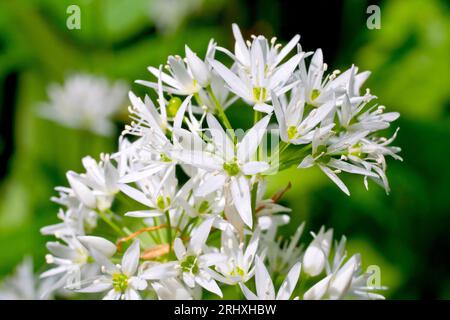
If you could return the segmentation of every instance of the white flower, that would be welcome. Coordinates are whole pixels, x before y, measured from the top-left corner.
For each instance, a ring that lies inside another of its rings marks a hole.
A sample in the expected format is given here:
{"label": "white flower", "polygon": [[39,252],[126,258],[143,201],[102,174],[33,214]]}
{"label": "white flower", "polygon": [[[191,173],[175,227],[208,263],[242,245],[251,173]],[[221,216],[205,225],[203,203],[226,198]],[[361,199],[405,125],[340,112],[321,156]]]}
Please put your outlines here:
{"label": "white flower", "polygon": [[129,216],[141,218],[146,218],[157,217],[163,215],[168,211],[172,210],[175,203],[178,182],[176,178],[174,170],[167,170],[167,172],[161,172],[139,180],[136,183],[137,189],[126,184],[120,184],[119,186],[121,191],[128,196],[138,202],[148,207],[148,210],[142,210],[130,211],[125,214]]}
{"label": "white flower", "polygon": [[[212,115],[208,114],[207,119],[209,130],[212,136],[212,142],[215,148],[214,153],[209,152],[205,150],[205,146],[201,143],[193,143],[190,149],[184,150],[179,155],[179,160],[205,170],[204,181],[195,192],[199,196],[203,196],[220,189],[225,188],[225,192],[231,195],[232,202],[245,224],[252,227],[252,218],[250,192],[249,182],[245,175],[254,175],[267,170],[269,166],[266,162],[251,160],[256,151],[263,137],[270,118],[270,115],[265,117],[246,133],[241,142],[237,145],[236,150],[233,142],[218,122]],[[196,138],[192,134],[189,141],[194,141]]]}
{"label": "white flower", "polygon": [[40,279],[35,276],[33,269],[33,262],[31,257],[25,257],[23,261],[17,266],[13,275],[9,276],[3,280],[0,286],[0,300],[35,300],[48,299],[52,298],[50,289],[53,285],[53,279]]}
{"label": "white flower", "polygon": [[57,279],[53,287],[53,290],[60,288],[66,285],[80,280],[83,274],[89,275],[95,267],[92,263],[90,255],[87,246],[96,250],[107,256],[113,255],[115,251],[115,245],[105,239],[98,237],[91,236],[89,237],[79,237],[78,239],[74,237],[60,237],[67,244],[65,245],[58,242],[48,242],[47,247],[50,252],[51,253],[46,255],[46,260],[48,264],[54,264],[57,266],[44,272],[39,276],[42,278],[53,278]]}
{"label": "white flower", "polygon": [[346,93],[352,97],[356,97],[356,100],[360,100],[358,97],[361,86],[371,73],[367,72],[363,72],[357,75],[358,68],[354,66],[350,69],[338,76],[337,76],[340,72],[337,70],[323,79],[324,74],[327,69],[327,65],[323,61],[322,49],[317,49],[312,58],[308,70],[307,69],[303,60],[300,64],[300,68],[297,74],[300,81],[298,89],[304,91],[304,96],[307,103],[312,106],[319,106],[327,102],[335,95],[339,101],[344,93]]}
{"label": "white flower", "polygon": [[246,45],[238,28],[234,23],[233,30],[236,40],[235,50],[236,70],[232,71],[216,60],[211,60],[210,63],[214,69],[224,80],[227,84],[230,90],[250,104],[254,104],[254,109],[261,112],[272,113],[273,107],[266,103],[271,99],[270,94],[273,90],[278,94],[286,92],[296,83],[286,84],[304,56],[303,52],[296,54],[283,64],[280,63],[296,45],[299,39],[299,36],[294,37],[285,49],[278,53],[278,46],[272,42],[272,46],[268,45],[267,39],[261,36],[255,37],[249,46]]}
{"label": "white flower", "polygon": [[186,18],[194,12],[202,7],[203,0],[154,0],[150,2],[148,13],[154,23],[158,31],[165,34],[171,34],[176,31]]}
{"label": "white flower", "polygon": [[[204,87],[209,86],[211,79],[211,72],[207,63],[199,58],[197,56],[188,46],[185,46],[186,57],[185,62],[180,56],[169,56],[167,69],[170,73],[170,75],[153,67],[149,67],[148,70],[161,81],[166,84],[163,88],[167,93],[182,95],[189,95],[197,93]],[[207,59],[211,59],[214,57],[215,47],[215,43],[211,41],[208,48]],[[159,86],[152,82],[141,80],[135,82],[151,88],[156,88]]]}
{"label": "white flower", "polygon": [[[312,110],[306,115],[305,106],[306,101],[301,90],[294,93],[292,93],[291,99],[288,104],[282,104],[274,94],[272,97],[276,118],[280,129],[280,136],[282,141],[294,144],[306,144],[311,142],[313,138],[314,130],[332,111],[335,107],[335,100],[332,98],[327,102],[317,108]],[[335,124],[329,124],[321,130],[330,130]]]}
{"label": "white flower", "polygon": [[223,210],[224,204],[223,198],[219,190],[215,191],[203,196],[199,196],[195,194],[195,191],[199,186],[201,182],[202,184],[201,175],[196,175],[188,180],[183,186],[180,190],[177,199],[178,203],[181,205],[188,215],[192,217],[196,217],[200,216],[205,218],[218,216]]}
{"label": "white flower", "polygon": [[232,228],[229,227],[222,231],[221,248],[221,253],[227,257],[226,260],[216,266],[216,270],[225,277],[220,281],[231,285],[248,281],[253,276],[254,268],[253,264],[258,247],[260,235],[258,230],[255,231],[244,250],[244,243],[238,240]]}
{"label": "white flower", "polygon": [[139,274],[136,275],[139,265],[139,255],[140,257],[139,241],[135,240],[132,244],[126,251],[122,257],[122,261],[120,265],[115,265],[111,262],[101,253],[92,248],[92,253],[97,262],[101,267],[104,274],[90,281],[90,284],[85,287],[80,289],[76,289],[77,292],[91,293],[108,291],[103,299],[108,300],[140,300],[141,298],[138,292],[147,288],[147,282],[141,278]]}
{"label": "white flower", "polygon": [[119,109],[124,101],[127,88],[123,83],[118,81],[110,85],[106,79],[90,75],[85,75],[79,74],[67,78],[63,86],[55,84],[49,85],[48,94],[50,101],[41,107],[40,114],[45,117],[67,127],[88,130],[101,135],[112,135],[114,128],[111,118]]}
{"label": "white flower", "polygon": [[127,148],[123,149],[115,156],[119,156],[119,154],[127,159],[129,163],[127,170],[121,177],[119,181],[122,183],[127,183],[134,182],[160,172],[169,172],[175,169],[177,162],[173,159],[172,154],[178,147],[178,141],[174,140],[173,143],[166,137],[166,131],[181,130],[181,125],[185,111],[190,105],[191,96],[189,96],[179,105],[175,106],[174,114],[169,113],[173,121],[173,126],[168,124],[167,113],[162,111],[166,109],[164,97],[160,94],[160,115],[150,99],[147,95],[144,103],[130,91],[129,96],[133,106],[130,110],[131,118],[135,120],[124,130],[123,134],[129,134],[141,137]]}
{"label": "white flower", "polygon": [[119,190],[118,186],[119,174],[116,168],[112,164],[109,155],[101,155],[101,160],[98,164],[92,157],[85,157],[82,161],[87,173],[80,174],[70,171],[66,175],[69,183],[75,195],[82,204],[88,208],[104,211],[110,208],[115,195]]}
{"label": "white flower", "polygon": [[179,274],[184,283],[189,287],[193,288],[198,285],[209,291],[222,297],[222,293],[214,278],[216,274],[209,268],[221,262],[226,258],[222,254],[216,253],[204,253],[204,249],[206,241],[209,235],[213,220],[209,219],[201,223],[192,233],[187,249],[180,238],[175,239],[173,248],[178,262],[170,262],[152,267],[143,272],[142,277],[149,280],[158,280],[173,277],[174,273]]}
{"label": "white flower", "polygon": [[368,131],[362,131],[354,133],[348,133],[340,137],[332,137],[332,132],[324,133],[321,129],[317,128],[314,132],[312,144],[312,153],[304,158],[298,167],[299,168],[307,168],[316,164],[342,191],[348,195],[351,195],[347,187],[337,175],[339,173],[343,171],[355,174],[377,178],[377,174],[372,172],[368,169],[344,161],[345,157],[341,159],[333,158],[333,155],[338,156],[346,152],[348,148],[353,146],[368,134]]}
{"label": "white flower", "polygon": [[248,289],[244,284],[239,284],[243,293],[248,300],[288,300],[290,299],[299,279],[301,268],[301,263],[297,262],[290,270],[280,287],[277,294],[275,294],[275,289],[270,275],[261,259],[257,256],[255,259],[255,281],[257,294],[255,294]]}
{"label": "white flower", "polygon": [[269,42],[264,36],[253,36],[253,42],[245,42],[241,32],[237,24],[232,24],[232,29],[235,40],[235,50],[234,55],[225,48],[219,47],[217,49],[224,52],[234,59],[239,65],[249,72],[253,64],[252,59],[252,51],[254,43],[258,43],[263,55],[263,64],[266,69],[266,72],[273,72],[279,65],[298,44],[301,36],[295,35],[280,51],[281,44],[276,43],[276,37],[272,38]]}
{"label": "white flower", "polygon": [[337,109],[337,113],[340,127],[352,132],[363,131],[368,131],[372,132],[382,130],[388,128],[392,122],[399,118],[399,112],[384,112],[385,108],[384,106],[374,106],[365,111],[364,110],[369,102],[375,97],[369,96],[360,101],[352,102],[350,97],[346,94],[343,97],[341,107]]}

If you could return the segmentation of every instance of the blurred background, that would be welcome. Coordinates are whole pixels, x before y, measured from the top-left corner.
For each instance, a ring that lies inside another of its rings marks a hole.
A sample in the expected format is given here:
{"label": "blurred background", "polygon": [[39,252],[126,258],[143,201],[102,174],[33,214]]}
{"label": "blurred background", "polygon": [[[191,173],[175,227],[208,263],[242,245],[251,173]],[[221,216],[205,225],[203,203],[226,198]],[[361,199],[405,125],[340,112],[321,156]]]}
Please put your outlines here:
{"label": "blurred background", "polygon": [[[245,35],[260,34],[270,37],[276,35],[282,42],[299,33],[304,51],[322,48],[330,69],[347,69],[353,62],[362,70],[372,70],[367,86],[389,110],[401,112],[401,118],[396,123],[401,129],[395,144],[401,147],[404,162],[388,161],[388,175],[392,190],[390,196],[374,185],[366,192],[359,177],[343,177],[352,192],[351,198],[345,195],[318,170],[289,170],[270,178],[268,190],[270,195],[291,181],[294,187],[283,197],[283,203],[293,208],[293,223],[282,230],[288,236],[302,220],[307,222],[307,230],[318,230],[322,224],[334,228],[336,237],[347,235],[349,253],[362,252],[364,266],[375,264],[380,267],[382,284],[388,286],[387,297],[397,299],[450,299],[450,67],[449,63],[450,41],[449,5],[445,0],[375,1],[348,0],[336,1],[309,1],[294,6],[294,1],[256,0],[251,1],[219,0],[17,0],[0,2],[0,278],[10,273],[25,255],[32,255],[38,272],[44,263],[46,238],[40,235],[39,228],[55,221],[58,206],[49,201],[56,185],[66,185],[65,174],[67,170],[81,171],[80,157],[114,151],[120,131],[127,119],[126,100],[114,118],[116,133],[108,137],[62,126],[39,116],[40,103],[48,101],[48,87],[50,83],[62,83],[69,74],[82,72],[124,81],[139,95],[148,91],[132,82],[136,79],[150,79],[146,66],[164,64],[169,54],[184,54],[185,42],[203,57],[210,37],[223,46],[232,48],[231,22],[237,22]],[[368,30],[366,9],[371,3],[381,7],[381,29]],[[68,6],[77,4],[81,11],[81,29],[69,30],[66,25]],[[233,123],[237,126],[247,127],[250,115],[234,106],[230,111]],[[311,235],[305,234],[302,239],[309,242]]]}

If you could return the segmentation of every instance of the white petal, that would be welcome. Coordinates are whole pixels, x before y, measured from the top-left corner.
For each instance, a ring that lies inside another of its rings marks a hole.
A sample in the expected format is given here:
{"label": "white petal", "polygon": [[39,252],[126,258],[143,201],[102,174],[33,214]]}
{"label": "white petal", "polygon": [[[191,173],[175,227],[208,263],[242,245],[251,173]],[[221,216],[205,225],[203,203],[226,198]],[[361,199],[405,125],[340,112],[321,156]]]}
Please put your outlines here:
{"label": "white petal", "polygon": [[141,273],[140,277],[143,279],[150,280],[156,280],[165,279],[177,276],[177,272],[176,268],[177,264],[173,262],[169,262],[169,263],[158,264],[150,267]]}
{"label": "white petal", "polygon": [[280,133],[280,135],[283,141],[287,142],[288,140],[287,132],[285,114],[284,116],[284,111],[279,101],[278,97],[272,92],[272,98],[273,106],[277,122],[279,127]]}
{"label": "white petal", "polygon": [[173,246],[175,254],[178,260],[182,260],[185,254],[186,254],[186,250],[184,245],[181,239],[180,238],[176,238],[174,241],[174,245]]}
{"label": "white petal", "polygon": [[299,53],[301,54],[297,54],[288,60],[288,61],[278,68],[276,70],[272,76],[270,78],[270,83],[269,85],[270,89],[274,89],[278,86],[283,84],[291,77],[293,72],[298,65],[303,56],[304,53]]}
{"label": "white petal", "polygon": [[225,261],[228,258],[224,255],[219,253],[206,253],[199,257],[199,263],[200,263],[205,266],[209,267],[210,266],[216,265],[220,263]]}
{"label": "white petal", "polygon": [[223,295],[220,289],[215,280],[210,277],[203,277],[201,274],[195,277],[195,281],[202,287],[207,290],[221,297],[223,297]]}
{"label": "white petal", "polygon": [[116,289],[111,289],[103,298],[103,300],[120,300],[122,293],[119,291],[114,290]]}
{"label": "white petal", "polygon": [[105,279],[101,277],[93,281],[93,283],[88,286],[84,288],[75,290],[77,292],[84,293],[88,293],[103,292],[108,290],[112,288],[112,283],[106,279]]}
{"label": "white petal", "polygon": [[107,257],[110,257],[114,255],[116,251],[116,245],[113,243],[101,237],[93,236],[79,236],[78,239],[85,247],[90,248],[94,248],[100,252]]}
{"label": "white petal", "polygon": [[329,275],[317,283],[306,292],[305,293],[303,297],[304,300],[318,300],[323,298],[327,291],[330,280],[332,276],[333,275]]}
{"label": "white petal", "polygon": [[172,152],[171,155],[179,161],[183,163],[191,165],[197,168],[206,170],[207,171],[212,171],[221,170],[223,167],[223,160],[216,156],[210,153],[199,151],[181,151],[177,152]]}
{"label": "white petal", "polygon": [[289,43],[284,46],[278,54],[276,59],[274,62],[274,64],[275,66],[279,64],[295,46],[296,46],[300,39],[300,37],[299,35],[295,35],[289,42]]}
{"label": "white petal", "polygon": [[337,273],[331,280],[328,291],[330,299],[339,299],[344,296],[351,284],[352,279],[356,266],[357,260],[354,255]]}
{"label": "white petal", "polygon": [[205,244],[210,232],[212,226],[213,220],[214,219],[210,219],[203,221],[197,228],[192,231],[192,234],[191,239],[189,243],[189,249],[193,251],[195,254],[199,254],[202,250],[202,249]]}
{"label": "white petal", "polygon": [[174,142],[178,144],[185,150],[190,151],[194,151],[199,152],[204,151],[206,147],[206,143],[196,134],[185,129],[181,128],[177,128],[173,130],[174,138]]}
{"label": "white petal", "polygon": [[136,189],[125,184],[119,184],[119,189],[124,193],[133,199],[147,206],[151,207],[154,205],[153,204],[142,191]]}
{"label": "white petal", "polygon": [[129,280],[129,285],[136,290],[143,290],[147,288],[147,282],[141,278],[139,277],[131,277]]}
{"label": "white petal", "polygon": [[250,63],[250,58],[249,51],[243,38],[239,28],[237,24],[233,23],[232,25],[232,29],[235,40],[236,40],[235,45],[235,52],[236,56],[240,61],[241,63],[245,65],[249,65]]}
{"label": "white petal", "polygon": [[343,192],[349,196],[350,194],[349,190],[339,177],[330,169],[328,167],[321,165],[319,165],[320,169],[339,187]]}
{"label": "white petal", "polygon": [[140,218],[149,218],[158,217],[163,215],[164,214],[160,212],[155,210],[139,210],[137,211],[131,211],[126,213],[125,216]]}
{"label": "white petal", "polygon": [[209,113],[207,115],[207,121],[210,132],[213,138],[213,144],[217,147],[219,152],[222,157],[228,161],[231,161],[234,157],[234,145],[229,136],[225,132],[220,124],[214,116]]}
{"label": "white petal", "polygon": [[272,106],[265,103],[258,103],[253,106],[253,108],[256,112],[257,111],[269,114],[271,114],[273,110],[273,108]]}
{"label": "white petal", "polygon": [[255,258],[255,278],[257,294],[260,299],[265,300],[275,300],[275,291],[273,283],[269,274],[262,260],[257,256]]}
{"label": "white petal", "polygon": [[357,174],[374,177],[378,177],[378,175],[370,171],[352,164],[350,164],[341,160],[333,159],[331,159],[328,164],[330,166],[340,170],[355,174]]}
{"label": "white petal", "polygon": [[266,131],[267,126],[270,120],[271,115],[267,115],[262,119],[255,124],[245,135],[241,142],[239,143],[237,152],[237,156],[240,162],[244,163],[250,160],[255,153]]}
{"label": "white petal", "polygon": [[134,275],[136,271],[139,264],[140,250],[140,244],[139,240],[135,240],[132,244],[127,250],[122,258],[122,271],[125,275],[130,276]]}
{"label": "white petal", "polygon": [[224,186],[226,180],[225,176],[221,174],[217,174],[217,175],[212,174],[210,175],[206,175],[205,179],[195,191],[195,196],[199,197],[203,197],[212,193],[218,190]]}
{"label": "white petal", "polygon": [[246,163],[241,167],[242,172],[246,175],[253,175],[259,173],[261,173],[269,169],[270,165],[266,162],[258,161],[251,161]]}
{"label": "white petal", "polygon": [[303,269],[305,273],[311,276],[316,276],[320,274],[324,270],[326,262],[326,258],[325,254],[317,244],[313,242],[308,248],[307,248],[303,257]]}
{"label": "white petal", "polygon": [[239,96],[249,101],[253,101],[253,96],[246,90],[247,86],[240,78],[221,63],[214,60],[208,61],[215,70],[223,79],[234,93]]}
{"label": "white petal", "polygon": [[311,155],[307,155],[298,166],[297,168],[306,169],[304,168],[309,168],[313,166],[315,162],[314,159]]}
{"label": "white petal", "polygon": [[126,300],[141,300],[141,298],[137,291],[133,289],[129,288],[124,292],[123,299]]}
{"label": "white petal", "polygon": [[297,262],[291,269],[282,284],[277,295],[277,300],[289,300],[297,284],[300,275],[301,267],[301,263]]}
{"label": "white petal", "polygon": [[96,199],[92,191],[85,185],[81,182],[79,180],[76,173],[69,171],[66,176],[71,187],[78,199],[89,208],[96,208]]}
{"label": "white petal", "polygon": [[210,82],[209,75],[209,71],[205,63],[186,45],[185,46],[185,51],[186,55],[187,63],[194,77],[197,81],[202,87],[206,87],[209,83]]}
{"label": "white petal", "polygon": [[195,287],[195,279],[194,275],[188,272],[183,272],[182,279],[183,277],[183,280],[188,287],[193,288]]}
{"label": "white petal", "polygon": [[242,176],[237,178],[232,179],[230,187],[234,205],[240,216],[244,222],[247,226],[252,227],[252,220],[251,201],[250,188],[247,179]]}
{"label": "white petal", "polygon": [[240,288],[247,300],[259,300],[259,297],[249,290],[243,283],[239,283]]}

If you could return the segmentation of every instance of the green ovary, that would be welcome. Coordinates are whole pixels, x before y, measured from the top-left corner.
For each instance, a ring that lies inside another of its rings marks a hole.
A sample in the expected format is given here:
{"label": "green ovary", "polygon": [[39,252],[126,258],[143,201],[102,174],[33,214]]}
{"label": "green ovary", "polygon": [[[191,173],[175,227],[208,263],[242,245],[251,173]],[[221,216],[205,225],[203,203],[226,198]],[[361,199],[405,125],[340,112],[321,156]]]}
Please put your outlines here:
{"label": "green ovary", "polygon": [[360,158],[364,156],[363,152],[362,154],[362,150],[361,148],[362,146],[359,142],[352,147],[348,149],[348,154],[354,156],[358,157]]}
{"label": "green ovary", "polygon": [[171,162],[171,161],[170,157],[166,154],[165,153],[161,153],[160,156],[161,161],[166,162]]}
{"label": "green ovary", "polygon": [[121,273],[116,273],[112,275],[112,280],[113,288],[116,290],[114,291],[122,292],[126,290],[128,286],[128,277],[125,275]]}
{"label": "green ovary", "polygon": [[267,92],[266,88],[262,87],[254,87],[253,90],[253,95],[255,100],[260,102],[264,102],[267,98]]}
{"label": "green ovary", "polygon": [[183,272],[190,272],[193,274],[197,274],[199,270],[197,263],[197,257],[192,255],[188,256],[180,263],[181,268]]}
{"label": "green ovary", "polygon": [[233,176],[237,175],[240,171],[238,164],[235,162],[231,162],[233,163],[224,163],[223,165],[223,169],[229,174],[227,175]]}
{"label": "green ovary", "polygon": [[244,270],[238,266],[236,266],[231,273],[231,275],[235,276],[237,275],[243,277],[245,274]]}
{"label": "green ovary", "polygon": [[198,209],[198,212],[201,214],[205,213],[209,208],[209,202],[205,200],[201,202]]}
{"label": "green ovary", "polygon": [[295,126],[291,126],[289,127],[288,127],[287,131],[287,135],[289,140],[296,138],[298,131],[296,127]]}
{"label": "green ovary", "polygon": [[167,207],[170,206],[171,201],[169,197],[164,198],[163,196],[158,196],[157,199],[156,204],[158,209],[163,210]]}
{"label": "green ovary", "polygon": [[331,158],[331,156],[326,154],[327,150],[327,148],[325,145],[322,145],[318,146],[314,154],[313,155],[314,158],[316,158],[320,157],[320,161],[324,163],[328,163]]}
{"label": "green ovary", "polygon": [[319,97],[320,93],[321,92],[317,89],[313,89],[311,93],[311,101],[313,101]]}
{"label": "green ovary", "polygon": [[182,103],[182,101],[181,99],[177,97],[174,97],[170,99],[168,104],[167,107],[167,115],[172,118],[173,118],[177,115],[176,114]]}

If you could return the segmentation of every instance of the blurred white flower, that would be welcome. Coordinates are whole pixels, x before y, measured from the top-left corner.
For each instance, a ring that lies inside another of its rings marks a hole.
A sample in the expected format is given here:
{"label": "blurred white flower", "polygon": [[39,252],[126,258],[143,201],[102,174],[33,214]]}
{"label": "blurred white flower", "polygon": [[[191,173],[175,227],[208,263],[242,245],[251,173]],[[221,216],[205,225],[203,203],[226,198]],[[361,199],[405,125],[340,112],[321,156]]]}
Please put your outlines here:
{"label": "blurred white flower", "polygon": [[0,285],[0,300],[33,300],[50,299],[52,298],[52,294],[49,289],[53,286],[53,280],[49,279],[39,279],[39,277],[34,274],[32,257],[25,257],[23,261],[16,267],[14,274],[11,275],[4,279]]}
{"label": "blurred white flower", "polygon": [[48,93],[49,101],[41,106],[39,112],[42,116],[58,123],[63,126],[90,131],[100,135],[109,136],[114,133],[114,126],[111,118],[116,114],[123,105],[126,97],[127,87],[123,82],[117,81],[111,84],[104,78],[86,74],[77,74],[71,76],[66,79],[63,85],[55,84],[51,84],[48,89]]}
{"label": "blurred white flower", "polygon": [[159,32],[169,34],[175,32],[187,17],[197,10],[201,8],[203,0],[153,0],[148,4],[150,4],[148,12],[150,17],[154,22]]}

